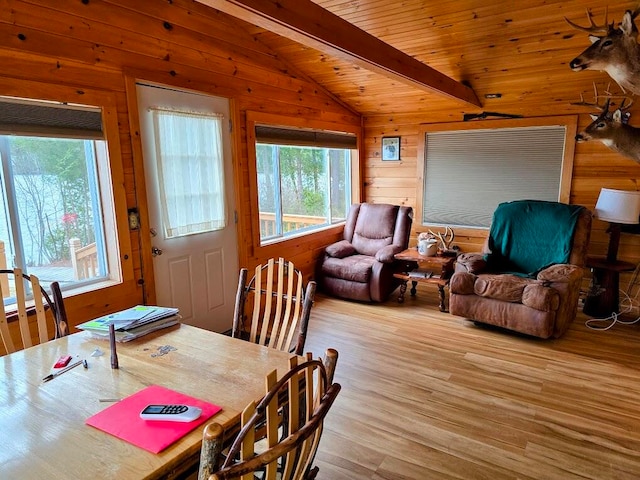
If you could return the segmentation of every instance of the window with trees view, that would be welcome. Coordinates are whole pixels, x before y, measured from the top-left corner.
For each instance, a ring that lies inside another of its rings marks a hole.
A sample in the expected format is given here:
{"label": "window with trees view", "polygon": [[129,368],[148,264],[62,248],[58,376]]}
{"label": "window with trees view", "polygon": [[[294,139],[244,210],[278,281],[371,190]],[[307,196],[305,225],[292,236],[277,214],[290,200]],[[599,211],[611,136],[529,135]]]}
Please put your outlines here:
{"label": "window with trees view", "polygon": [[[2,203],[0,210],[0,268],[21,268],[27,273],[36,275],[45,287],[57,280],[63,288],[107,278],[109,273],[107,261],[98,175],[98,161],[108,161],[106,141],[95,137],[101,137],[101,114],[99,109],[68,109],[67,113],[76,125],[63,131],[60,126],[68,122],[62,118],[66,109],[26,103],[2,103],[3,111],[0,115],[0,148]],[[49,125],[43,125],[43,120],[49,116]]]}
{"label": "window with trees view", "polygon": [[256,126],[256,167],[261,243],[320,228],[344,221],[351,201],[351,156],[355,143],[355,135],[328,133],[319,131],[290,129]]}
{"label": "window with trees view", "polygon": [[[36,274],[45,285],[57,280],[63,285],[78,281],[95,279],[106,275],[102,240],[103,234],[99,217],[100,207],[96,190],[95,151],[96,141],[14,136],[0,136],[0,154],[3,172],[2,178],[3,206],[0,212],[0,262],[10,268],[21,267],[27,273]],[[88,261],[88,265],[78,268],[78,263]]]}

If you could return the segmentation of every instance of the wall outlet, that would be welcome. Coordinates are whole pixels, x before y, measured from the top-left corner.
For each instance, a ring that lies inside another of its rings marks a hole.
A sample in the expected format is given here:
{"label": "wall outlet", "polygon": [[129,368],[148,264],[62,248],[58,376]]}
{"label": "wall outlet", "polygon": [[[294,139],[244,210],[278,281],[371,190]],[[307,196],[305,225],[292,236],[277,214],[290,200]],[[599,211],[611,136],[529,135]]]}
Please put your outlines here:
{"label": "wall outlet", "polygon": [[130,208],[132,209],[128,209],[128,216],[129,226],[130,230],[136,230],[140,228],[139,214],[137,208]]}

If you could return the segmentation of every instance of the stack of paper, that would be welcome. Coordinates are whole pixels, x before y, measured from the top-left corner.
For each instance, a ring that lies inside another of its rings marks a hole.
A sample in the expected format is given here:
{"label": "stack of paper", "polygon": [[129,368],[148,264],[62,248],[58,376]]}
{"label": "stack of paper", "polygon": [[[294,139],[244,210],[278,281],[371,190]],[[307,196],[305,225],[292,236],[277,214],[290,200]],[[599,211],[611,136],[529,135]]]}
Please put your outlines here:
{"label": "stack of paper", "polygon": [[415,270],[409,272],[408,275],[411,278],[430,278],[433,276],[433,272],[429,270]]}
{"label": "stack of paper", "polygon": [[87,331],[98,337],[105,338],[109,337],[109,325],[113,324],[116,331],[116,341],[123,342],[129,341],[159,329],[168,327],[179,323],[181,318],[177,308],[153,306],[145,306],[139,305],[134,307],[98,318],[78,325],[76,328]]}

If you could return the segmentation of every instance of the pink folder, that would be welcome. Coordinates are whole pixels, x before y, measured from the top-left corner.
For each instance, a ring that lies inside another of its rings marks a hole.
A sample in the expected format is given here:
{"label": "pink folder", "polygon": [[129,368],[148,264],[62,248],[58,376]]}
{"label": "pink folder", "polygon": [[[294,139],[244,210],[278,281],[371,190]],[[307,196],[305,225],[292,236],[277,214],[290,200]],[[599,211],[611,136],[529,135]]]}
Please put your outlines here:
{"label": "pink folder", "polygon": [[[152,385],[116,403],[87,419],[85,423],[124,440],[153,453],[158,453],[206,421],[221,410],[221,407],[157,385]],[[202,408],[202,414],[198,419],[191,422],[148,421],[141,419],[139,415],[143,408],[150,404],[185,404]]]}

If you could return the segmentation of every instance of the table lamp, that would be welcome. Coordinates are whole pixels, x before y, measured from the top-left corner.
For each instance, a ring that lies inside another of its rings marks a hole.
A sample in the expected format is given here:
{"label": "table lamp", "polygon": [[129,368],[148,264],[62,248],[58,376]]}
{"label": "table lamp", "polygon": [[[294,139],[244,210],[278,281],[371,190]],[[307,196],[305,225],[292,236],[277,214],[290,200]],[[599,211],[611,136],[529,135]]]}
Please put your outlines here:
{"label": "table lamp", "polygon": [[640,191],[630,191],[602,188],[595,209],[595,217],[601,220],[610,222],[610,237],[607,255],[607,262],[616,262],[620,238],[621,224],[636,224],[640,223]]}

